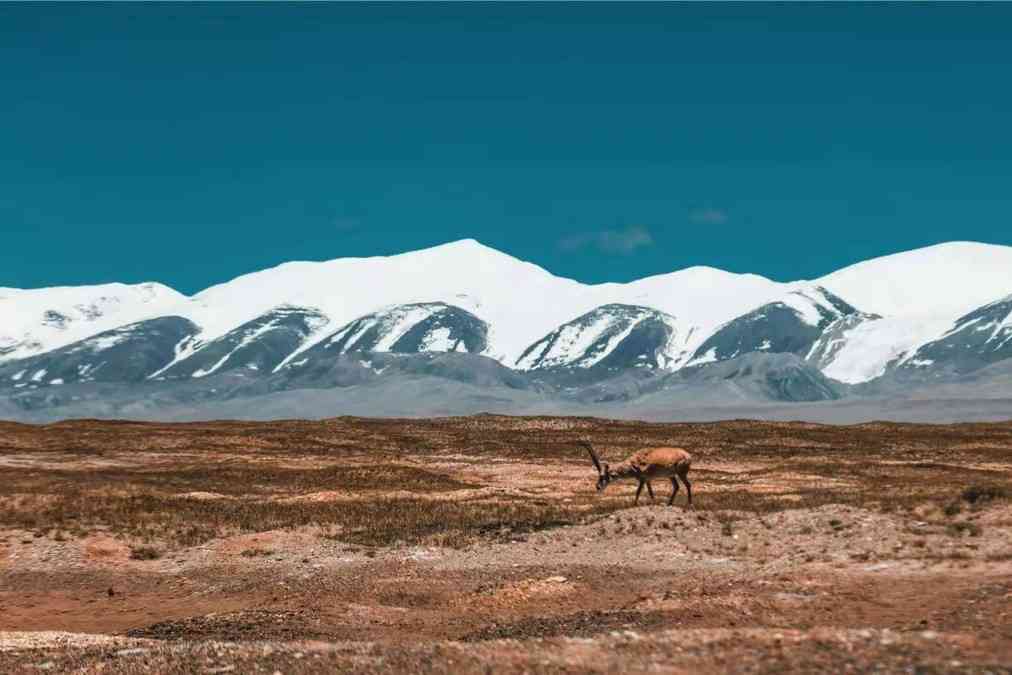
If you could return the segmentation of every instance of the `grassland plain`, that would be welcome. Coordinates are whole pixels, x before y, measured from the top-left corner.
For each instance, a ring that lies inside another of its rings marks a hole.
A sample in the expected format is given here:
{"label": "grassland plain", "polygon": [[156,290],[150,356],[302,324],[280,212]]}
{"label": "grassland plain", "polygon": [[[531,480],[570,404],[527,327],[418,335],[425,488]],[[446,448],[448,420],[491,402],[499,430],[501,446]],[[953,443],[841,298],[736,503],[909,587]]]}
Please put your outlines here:
{"label": "grassland plain", "polygon": [[[749,421],[661,424],[593,419],[483,416],[420,420],[340,418],[321,421],[156,423],[77,421],[41,426],[0,423],[0,672],[331,672],[717,672],[831,671],[1010,672],[1012,654],[1012,424],[919,425],[876,423],[848,426]],[[632,504],[634,486],[618,484],[598,495],[591,462],[575,441],[587,438],[609,462],[647,445],[677,445],[693,453],[694,510],[685,509],[684,495],[667,508],[668,485],[654,485],[658,501]]]}

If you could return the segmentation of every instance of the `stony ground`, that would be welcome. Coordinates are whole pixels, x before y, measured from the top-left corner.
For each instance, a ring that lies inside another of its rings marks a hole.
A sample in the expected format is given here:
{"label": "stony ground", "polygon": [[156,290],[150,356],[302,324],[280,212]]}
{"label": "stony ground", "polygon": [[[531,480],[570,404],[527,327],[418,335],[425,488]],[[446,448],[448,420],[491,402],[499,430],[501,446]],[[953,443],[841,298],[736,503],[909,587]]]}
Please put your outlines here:
{"label": "stony ground", "polygon": [[[0,423],[0,672],[437,672],[1012,672],[1012,424],[933,426],[874,424],[847,427],[755,422],[662,425],[580,419],[478,417],[454,419],[156,425],[84,421],[37,427]],[[694,509],[686,509],[684,489],[672,508],[664,505],[671,486],[656,483],[657,502],[632,503],[635,486],[618,484],[597,495],[594,472],[575,440],[588,437],[611,462],[642,446],[675,444],[693,452]]]}

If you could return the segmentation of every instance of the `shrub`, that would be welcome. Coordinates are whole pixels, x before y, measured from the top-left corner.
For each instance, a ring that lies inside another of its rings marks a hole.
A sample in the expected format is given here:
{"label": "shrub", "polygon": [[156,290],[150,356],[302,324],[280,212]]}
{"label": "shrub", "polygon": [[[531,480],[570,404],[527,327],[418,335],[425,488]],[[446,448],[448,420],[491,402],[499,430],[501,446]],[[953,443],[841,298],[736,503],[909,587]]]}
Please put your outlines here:
{"label": "shrub", "polygon": [[157,548],[150,546],[139,546],[131,548],[130,558],[136,560],[153,560],[158,559],[162,556],[162,552]]}
{"label": "shrub", "polygon": [[951,536],[959,536],[964,534],[969,534],[969,536],[979,536],[981,533],[981,529],[977,524],[969,522],[954,522],[947,525],[946,530]]}
{"label": "shrub", "polygon": [[995,484],[976,484],[967,487],[962,493],[962,498],[970,504],[975,504],[987,502],[999,499],[1005,499],[1009,498],[1012,491],[1006,486]]}

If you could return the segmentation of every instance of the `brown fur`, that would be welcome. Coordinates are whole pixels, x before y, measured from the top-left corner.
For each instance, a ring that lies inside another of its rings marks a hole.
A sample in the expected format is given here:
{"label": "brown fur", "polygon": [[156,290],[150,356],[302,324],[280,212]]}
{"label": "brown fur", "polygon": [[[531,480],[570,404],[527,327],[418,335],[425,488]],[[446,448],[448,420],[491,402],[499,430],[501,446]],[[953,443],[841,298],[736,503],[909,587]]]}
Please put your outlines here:
{"label": "brown fur", "polygon": [[605,463],[601,465],[596,453],[589,442],[581,442],[589,451],[599,474],[598,490],[602,490],[611,482],[618,480],[636,480],[638,484],[635,500],[636,504],[645,485],[652,500],[654,496],[651,480],[658,478],[669,478],[672,485],[672,493],[667,504],[671,505],[679,489],[679,479],[685,484],[687,494],[688,504],[691,508],[692,500],[691,485],[687,477],[692,461],[691,455],[682,448],[668,447],[645,448],[634,453],[622,462],[612,467]]}

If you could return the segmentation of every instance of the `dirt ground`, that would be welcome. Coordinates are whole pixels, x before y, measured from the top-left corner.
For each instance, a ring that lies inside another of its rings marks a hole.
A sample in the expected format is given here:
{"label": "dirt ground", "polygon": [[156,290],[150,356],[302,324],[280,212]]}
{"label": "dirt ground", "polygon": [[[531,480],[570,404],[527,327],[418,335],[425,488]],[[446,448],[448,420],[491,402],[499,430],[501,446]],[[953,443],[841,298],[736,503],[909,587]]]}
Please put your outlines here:
{"label": "dirt ground", "polygon": [[[482,417],[424,420],[337,419],[315,422],[154,424],[84,421],[37,426],[0,423],[0,672],[204,673],[403,672],[439,673],[728,672],[1012,672],[1012,423],[932,426],[881,423],[847,426],[740,421],[706,424],[653,424],[572,418]],[[613,484],[601,495],[580,439],[590,439],[612,464],[640,447],[675,444],[692,452],[693,508],[688,510],[684,488],[668,508],[669,483],[661,481],[634,506],[635,484]]]}

